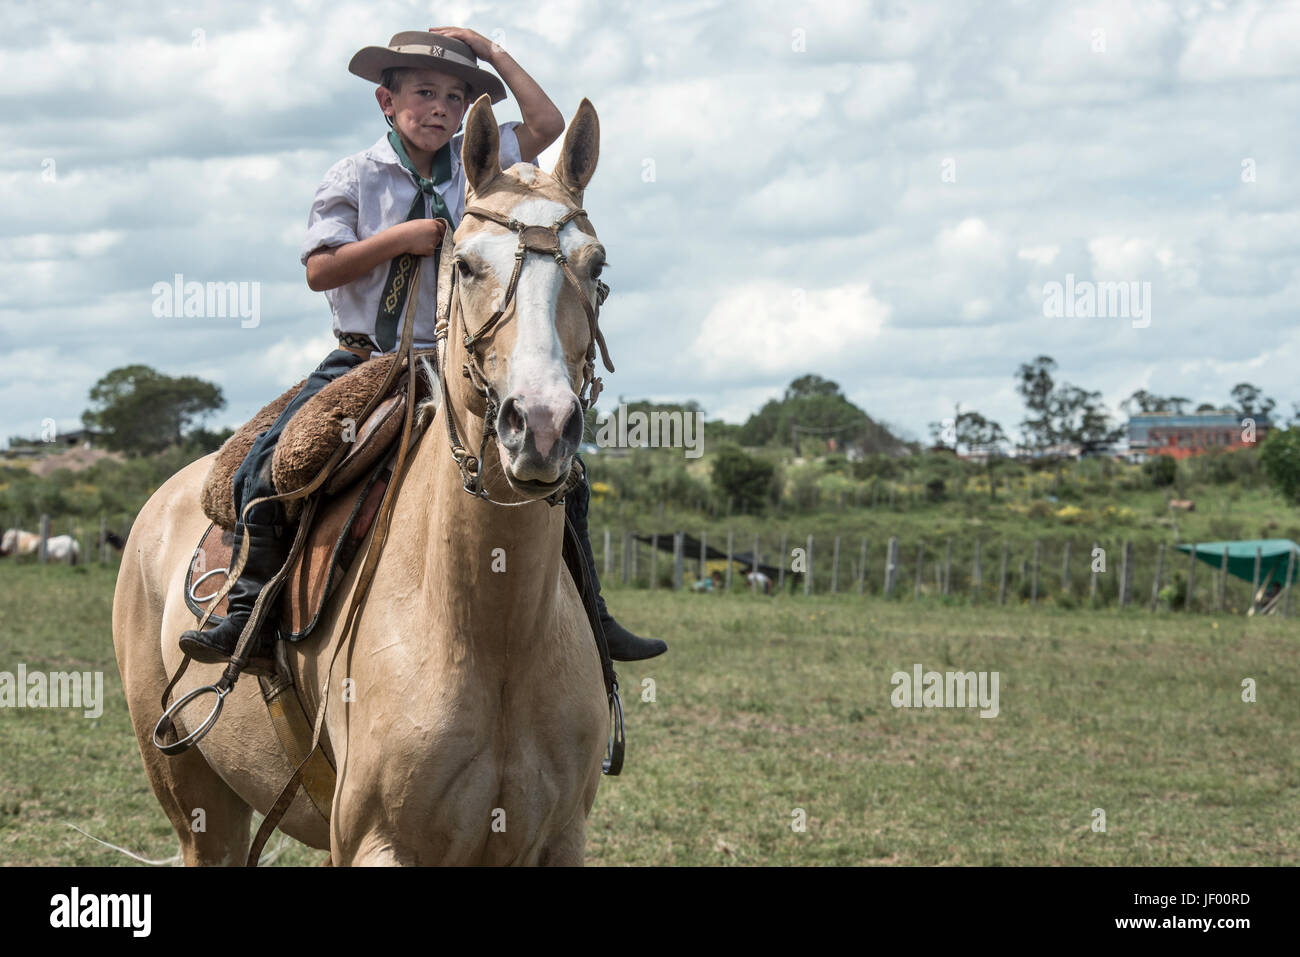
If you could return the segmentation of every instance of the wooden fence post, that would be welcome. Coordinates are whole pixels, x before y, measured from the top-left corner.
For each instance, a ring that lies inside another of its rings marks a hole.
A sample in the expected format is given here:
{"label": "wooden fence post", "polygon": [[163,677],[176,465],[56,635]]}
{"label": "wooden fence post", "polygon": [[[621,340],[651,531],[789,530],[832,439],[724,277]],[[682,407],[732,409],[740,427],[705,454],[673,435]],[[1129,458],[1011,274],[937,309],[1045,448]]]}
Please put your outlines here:
{"label": "wooden fence post", "polygon": [[1154,612],[1158,610],[1159,595],[1165,550],[1165,543],[1161,542],[1158,548],[1157,565],[1152,588],[1151,609]]}
{"label": "wooden fence post", "polygon": [[807,539],[806,562],[806,570],[804,582],[804,593],[806,597],[811,594],[813,581],[814,569],[814,559],[813,555],[814,537],[810,534]]}
{"label": "wooden fence post", "polygon": [[838,535],[834,538],[833,547],[832,572],[831,594],[836,594],[838,590],[838,573],[840,553],[840,545],[841,539]]}
{"label": "wooden fence post", "polygon": [[611,544],[611,533],[608,527],[605,527],[603,537],[603,575],[604,579],[608,580],[611,572],[612,563]]}
{"label": "wooden fence post", "polygon": [[1192,603],[1194,580],[1194,572],[1196,560],[1196,544],[1193,542],[1189,558],[1188,581],[1185,599],[1185,610],[1191,611]]}
{"label": "wooden fence post", "polygon": [[916,568],[915,581],[915,596],[918,600],[921,596],[922,586],[924,555],[924,543],[922,542],[918,547]]}
{"label": "wooden fence post", "polygon": [[1288,560],[1285,584],[1284,589],[1283,609],[1282,614],[1284,618],[1289,617],[1289,599],[1294,568],[1295,560],[1295,552],[1292,548],[1288,553]]}
{"label": "wooden fence post", "polygon": [[629,578],[629,564],[631,548],[631,532],[625,530],[623,536],[621,561],[622,571],[622,584],[627,585]]}
{"label": "wooden fence post", "polygon": [[999,605],[1005,605],[1006,593],[1007,567],[1009,552],[1009,545],[1004,543],[1001,562],[1000,582],[999,591]]}
{"label": "wooden fence post", "polygon": [[868,540],[863,537],[861,546],[860,565],[859,565],[857,581],[857,593],[860,595],[864,594],[865,582],[865,576],[868,548]]}
{"label": "wooden fence post", "polygon": [[47,514],[41,514],[39,530],[38,559],[40,564],[45,564],[48,559],[48,540],[50,536],[51,526],[50,516]]}
{"label": "wooden fence post", "polygon": [[1038,593],[1038,579],[1040,560],[1041,544],[1040,540],[1036,539],[1034,545],[1031,597],[1031,605],[1036,606]]}
{"label": "wooden fence post", "polygon": [[887,546],[887,552],[884,585],[885,598],[892,598],[896,575],[898,548],[898,541],[896,536],[891,536]]}
{"label": "wooden fence post", "polygon": [[1218,584],[1218,596],[1217,607],[1220,612],[1224,610],[1226,602],[1226,588],[1228,572],[1229,546],[1225,545],[1221,563],[1221,567]]}
{"label": "wooden fence post", "polygon": [[1121,608],[1125,608],[1129,600],[1131,587],[1130,581],[1133,575],[1132,560],[1132,541],[1125,541],[1123,547],[1119,602]]}
{"label": "wooden fence post", "polygon": [[1062,592],[1069,592],[1070,561],[1071,553],[1071,541],[1067,540],[1064,547],[1064,553],[1062,573]]}
{"label": "wooden fence post", "polygon": [[653,533],[651,540],[650,567],[650,590],[657,588],[657,571],[658,533]]}
{"label": "wooden fence post", "polygon": [[684,532],[679,531],[674,533],[673,578],[673,589],[679,591],[682,587],[684,556]]}
{"label": "wooden fence post", "polygon": [[1094,540],[1090,556],[1089,566],[1090,570],[1089,597],[1090,607],[1095,607],[1096,603],[1098,576],[1098,572],[1096,568],[1096,559],[1095,554],[1099,546]]}
{"label": "wooden fence post", "polygon": [[1262,547],[1257,546],[1254,565],[1252,587],[1251,608],[1257,608],[1262,560]]}

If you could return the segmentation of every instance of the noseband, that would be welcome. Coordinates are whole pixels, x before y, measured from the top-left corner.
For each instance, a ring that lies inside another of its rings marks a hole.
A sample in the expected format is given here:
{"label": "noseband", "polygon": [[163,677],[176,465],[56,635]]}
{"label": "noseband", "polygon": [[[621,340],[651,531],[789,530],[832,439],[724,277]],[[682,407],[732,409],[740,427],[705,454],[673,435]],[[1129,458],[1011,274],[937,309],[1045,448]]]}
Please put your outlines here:
{"label": "noseband", "polygon": [[[464,316],[459,299],[459,258],[447,255],[448,246],[445,239],[439,277],[438,314],[435,329],[435,347],[441,354],[440,376],[450,449],[461,473],[463,487],[468,493],[498,505],[524,505],[532,502],[508,503],[491,500],[483,489],[482,461],[489,439],[496,436],[496,420],[500,406],[499,400],[480,363],[477,348],[478,343],[490,335],[508,311],[515,297],[526,254],[532,252],[550,255],[562,270],[566,280],[577,292],[588,320],[590,337],[583,365],[583,382],[577,397],[584,412],[594,405],[602,389],[602,381],[594,375],[597,345],[604,365],[611,374],[614,370],[598,321],[599,308],[609,293],[609,285],[597,279],[596,303],[591,302],[561,248],[559,233],[563,226],[586,211],[576,206],[549,226],[531,225],[482,207],[473,206],[465,209],[464,213],[493,221],[520,235],[514,255],[515,263],[499,308],[473,333],[465,332],[462,341],[468,357],[461,371],[485,402],[484,426],[477,456],[471,454],[461,443],[451,412],[446,373],[450,316],[453,305]],[[581,477],[576,461],[564,485],[545,499],[550,505],[557,505]]]}

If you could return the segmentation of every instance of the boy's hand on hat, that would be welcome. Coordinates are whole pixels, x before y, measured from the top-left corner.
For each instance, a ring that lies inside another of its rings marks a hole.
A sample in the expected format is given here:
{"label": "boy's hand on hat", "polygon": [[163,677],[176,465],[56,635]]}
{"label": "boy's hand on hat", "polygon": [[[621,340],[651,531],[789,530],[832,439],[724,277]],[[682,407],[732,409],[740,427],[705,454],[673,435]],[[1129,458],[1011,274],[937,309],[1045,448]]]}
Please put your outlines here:
{"label": "boy's hand on hat", "polygon": [[403,230],[404,247],[406,252],[419,256],[430,256],[436,254],[446,230],[446,221],[439,219],[417,219],[400,224],[398,228]]}
{"label": "boy's hand on hat", "polygon": [[466,28],[454,27],[440,27],[436,28],[429,28],[429,32],[437,33],[465,43],[469,46],[476,57],[491,63],[493,55],[498,49],[494,43],[475,31]]}

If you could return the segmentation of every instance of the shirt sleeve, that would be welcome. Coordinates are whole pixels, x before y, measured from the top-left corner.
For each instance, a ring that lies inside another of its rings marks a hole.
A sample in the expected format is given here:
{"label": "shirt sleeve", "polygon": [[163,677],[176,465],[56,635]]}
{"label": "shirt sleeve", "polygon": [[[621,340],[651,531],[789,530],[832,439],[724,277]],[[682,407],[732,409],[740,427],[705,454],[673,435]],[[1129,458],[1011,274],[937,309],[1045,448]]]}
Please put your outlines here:
{"label": "shirt sleeve", "polygon": [[[522,125],[522,121],[509,121],[499,125],[499,160],[502,169],[507,169],[516,163],[523,162],[515,128]],[[538,160],[535,158],[530,161],[532,165],[539,166]]]}
{"label": "shirt sleeve", "polygon": [[358,241],[358,179],[354,161],[350,158],[329,169],[316,192],[309,215],[307,233],[301,251],[300,261],[304,265],[311,254],[321,248],[338,246]]}

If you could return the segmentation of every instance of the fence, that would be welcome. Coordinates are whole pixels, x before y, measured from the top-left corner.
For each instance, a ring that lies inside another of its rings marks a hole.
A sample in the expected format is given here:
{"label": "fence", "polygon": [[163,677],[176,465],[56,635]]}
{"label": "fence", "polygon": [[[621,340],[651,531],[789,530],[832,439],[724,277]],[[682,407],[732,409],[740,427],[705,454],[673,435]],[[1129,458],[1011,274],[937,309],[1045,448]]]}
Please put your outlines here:
{"label": "fence", "polygon": [[37,536],[35,560],[44,565],[56,559],[49,554],[49,539],[68,534],[77,543],[79,551],[78,564],[90,563],[107,564],[113,561],[118,553],[108,541],[109,532],[125,541],[133,521],[133,515],[123,513],[112,517],[102,513],[97,520],[64,520],[57,525],[47,513],[36,517],[27,517],[20,514],[11,514],[4,528],[5,534],[11,530],[28,531]]}
{"label": "fence", "polygon": [[[681,589],[709,576],[710,565],[720,573],[722,589],[732,590],[735,567],[771,566],[774,591],[795,594],[851,594],[901,600],[938,600],[1000,605],[1025,603],[1031,608],[1048,601],[1059,607],[1108,607],[1233,612],[1251,608],[1265,571],[1257,554],[1253,582],[1244,582],[1227,573],[1227,550],[1219,567],[1198,561],[1159,542],[1071,540],[1051,542],[947,538],[904,543],[897,535],[880,542],[857,536],[781,536],[779,541],[754,536],[749,552],[736,554],[734,533],[726,533],[725,550],[705,533],[698,534],[698,553],[685,554],[685,532],[638,534],[628,529],[617,537],[605,529],[597,562],[607,583],[632,587]],[[1293,554],[1288,561],[1278,612],[1289,617],[1292,584],[1300,574]],[[659,560],[658,551],[671,552],[671,560]]]}

